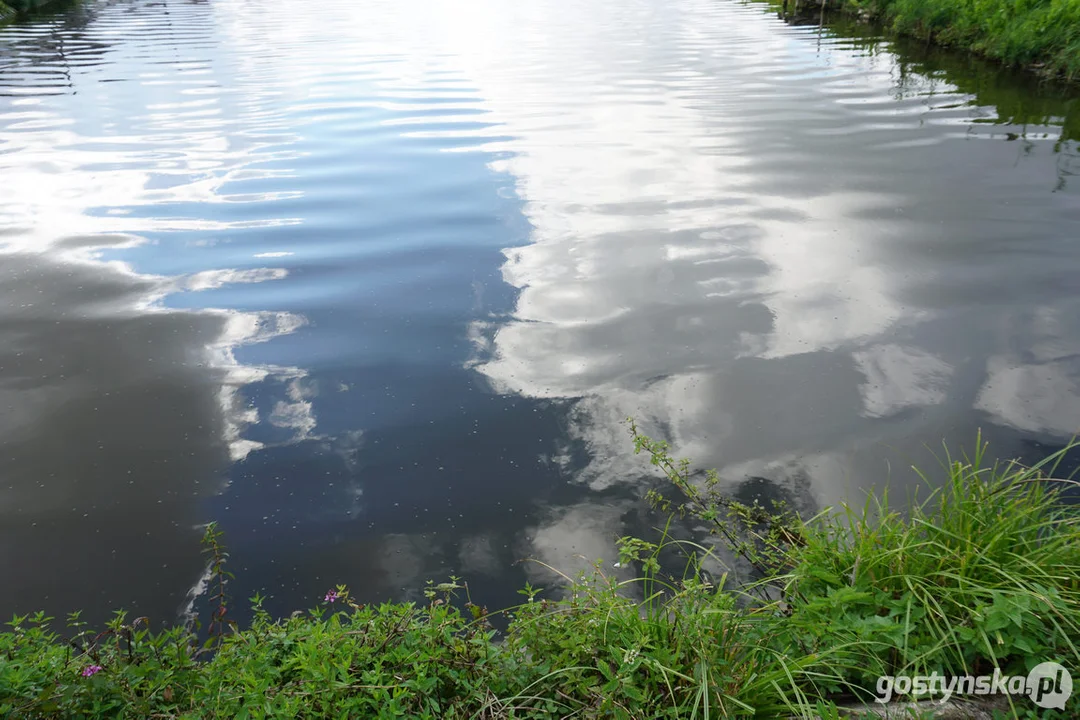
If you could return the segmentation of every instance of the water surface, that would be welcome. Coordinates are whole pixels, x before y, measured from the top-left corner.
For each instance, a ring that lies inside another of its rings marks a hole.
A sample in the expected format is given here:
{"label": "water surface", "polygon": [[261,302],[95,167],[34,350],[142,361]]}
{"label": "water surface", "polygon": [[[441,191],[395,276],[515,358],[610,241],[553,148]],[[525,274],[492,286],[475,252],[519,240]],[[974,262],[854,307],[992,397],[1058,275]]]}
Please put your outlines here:
{"label": "water surface", "polygon": [[585,557],[614,559],[614,539],[655,523],[640,501],[652,475],[631,452],[623,419],[629,415],[702,465],[718,467],[733,492],[782,494],[809,512],[887,483],[902,495],[913,485],[912,463],[931,468],[943,441],[969,448],[979,427],[1000,456],[1036,459],[1080,430],[1080,112],[1071,92],[967,58],[883,41],[864,28],[789,27],[760,5],[721,0],[336,1],[300,5],[282,0],[90,1],[0,30],[0,614],[85,607],[94,618],[119,605],[167,621],[190,606],[201,571],[198,527],[214,519],[227,533],[240,598],[262,589],[275,613],[308,605],[339,581],[363,599],[414,597],[426,579],[462,574],[489,605],[510,604],[524,579],[551,581],[529,557],[571,570]]}

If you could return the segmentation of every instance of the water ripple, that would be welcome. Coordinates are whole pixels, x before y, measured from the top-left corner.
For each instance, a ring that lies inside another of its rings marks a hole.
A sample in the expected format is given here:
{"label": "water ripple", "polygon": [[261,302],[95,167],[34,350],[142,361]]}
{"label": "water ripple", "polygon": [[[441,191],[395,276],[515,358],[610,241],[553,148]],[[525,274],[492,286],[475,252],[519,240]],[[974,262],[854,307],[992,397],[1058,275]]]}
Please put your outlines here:
{"label": "water ripple", "polygon": [[6,446],[0,465],[0,547],[37,547],[32,559],[0,554],[0,612],[45,598],[48,608],[132,606],[164,615],[185,604],[200,567],[195,526],[213,518],[224,524],[249,589],[276,588],[283,612],[305,601],[298,591],[346,580],[379,598],[448,572],[474,570],[502,591],[521,580],[509,566],[525,554],[565,567],[578,554],[610,556],[647,474],[628,453],[621,419],[632,413],[702,463],[722,465],[726,478],[767,477],[807,507],[844,496],[844,478],[870,483],[881,473],[864,449],[885,442],[905,453],[988,422],[1004,444],[1059,437],[1080,424],[1077,377],[1076,130],[1067,99],[984,65],[887,44],[864,27],[833,31],[782,23],[763,4],[721,0],[465,0],[330,0],[300,9],[285,0],[137,0],[121,3],[87,1],[66,12],[0,29],[0,402]]}

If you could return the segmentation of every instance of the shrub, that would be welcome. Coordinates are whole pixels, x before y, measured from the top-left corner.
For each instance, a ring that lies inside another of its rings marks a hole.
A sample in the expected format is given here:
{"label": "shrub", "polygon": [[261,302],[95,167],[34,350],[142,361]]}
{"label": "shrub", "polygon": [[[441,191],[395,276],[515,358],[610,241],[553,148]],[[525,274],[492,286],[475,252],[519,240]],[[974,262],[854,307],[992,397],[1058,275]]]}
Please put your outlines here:
{"label": "shrub", "polygon": [[948,461],[945,482],[923,500],[914,499],[905,514],[890,508],[888,493],[870,494],[860,510],[845,505],[805,521],[779,507],[743,506],[720,493],[715,471],[696,481],[686,462],[671,459],[667,445],[642,435],[631,421],[630,427],[638,452],[647,451],[678,493],[677,502],[654,492],[653,504],[708,522],[716,535],[758,572],[758,597],[778,597],[783,631],[777,637],[781,644],[808,653],[831,653],[830,668],[844,681],[828,687],[833,692],[858,690],[866,697],[880,675],[979,675],[998,667],[1005,673],[1023,674],[1047,659],[1080,669],[1080,512],[1061,498],[1062,489],[1078,483],[1045,476],[1073,446],[1068,446],[1031,469],[1015,463],[986,464],[986,446],[979,438],[973,457]]}

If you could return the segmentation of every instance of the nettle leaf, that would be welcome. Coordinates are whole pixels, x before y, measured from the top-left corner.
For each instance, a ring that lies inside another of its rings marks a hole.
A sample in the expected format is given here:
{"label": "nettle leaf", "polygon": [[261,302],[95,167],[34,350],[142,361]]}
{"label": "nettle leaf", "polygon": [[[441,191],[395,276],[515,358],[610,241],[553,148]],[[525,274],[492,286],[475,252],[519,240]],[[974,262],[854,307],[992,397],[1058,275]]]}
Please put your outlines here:
{"label": "nettle leaf", "polygon": [[1044,645],[1034,638],[1029,637],[1025,635],[1018,635],[1011,638],[1014,647],[1022,651],[1029,656],[1042,651],[1044,649]]}
{"label": "nettle leaf", "polygon": [[828,596],[830,601],[834,606],[851,605],[851,604],[872,602],[874,598],[873,593],[846,586],[831,589]]}
{"label": "nettle leaf", "polygon": [[1004,612],[991,610],[986,613],[986,618],[981,624],[982,629],[988,633],[996,632],[1009,626],[1011,622],[1010,616]]}

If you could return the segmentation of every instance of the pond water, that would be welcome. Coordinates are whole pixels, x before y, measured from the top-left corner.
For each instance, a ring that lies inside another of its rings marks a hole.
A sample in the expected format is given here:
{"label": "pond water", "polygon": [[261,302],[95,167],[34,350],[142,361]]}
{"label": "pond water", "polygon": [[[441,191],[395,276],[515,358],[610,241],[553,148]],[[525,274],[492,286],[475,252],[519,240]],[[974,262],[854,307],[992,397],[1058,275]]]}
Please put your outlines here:
{"label": "pond water", "polygon": [[263,590],[274,613],[313,605],[332,584],[347,583],[362,600],[416,597],[425,580],[463,575],[484,604],[509,605],[524,580],[551,581],[530,557],[569,571],[585,557],[614,559],[614,539],[655,523],[640,499],[654,478],[627,438],[627,415],[701,466],[716,467],[733,493],[784,495],[809,512],[888,484],[899,497],[913,488],[913,463],[933,473],[943,446],[971,448],[980,427],[996,455],[1036,460],[1080,430],[1080,105],[1072,92],[962,56],[886,42],[865,27],[792,27],[763,5],[723,0],[462,0],[332,0],[316,3],[233,0],[93,0],[0,30],[0,614],[85,608],[94,619],[119,606],[169,622],[192,603],[203,567],[198,528],[213,519],[226,532],[238,599]]}

